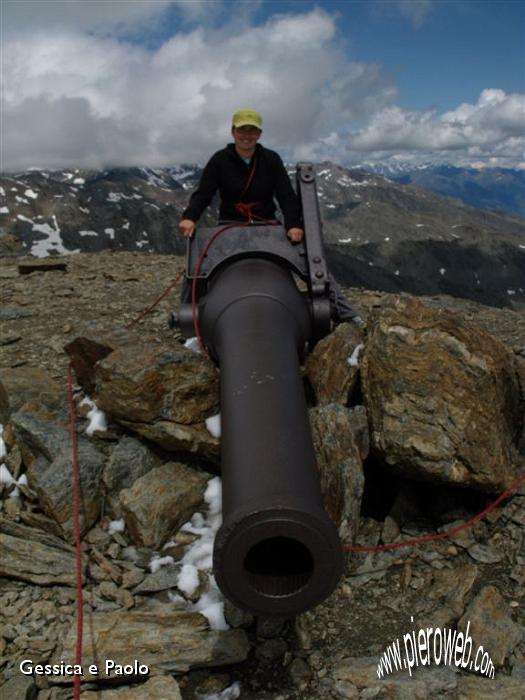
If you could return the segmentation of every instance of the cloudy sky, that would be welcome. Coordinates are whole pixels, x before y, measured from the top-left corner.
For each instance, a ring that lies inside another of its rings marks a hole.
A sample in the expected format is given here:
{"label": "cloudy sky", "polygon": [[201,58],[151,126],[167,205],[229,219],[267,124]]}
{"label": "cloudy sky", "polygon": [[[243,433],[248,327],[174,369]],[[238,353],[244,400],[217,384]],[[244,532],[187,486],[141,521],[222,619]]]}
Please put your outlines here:
{"label": "cloudy sky", "polygon": [[29,168],[102,167],[113,165],[165,166],[204,161],[228,141],[232,112],[247,105],[262,112],[264,120],[263,144],[278,150],[288,160],[332,160],[344,165],[375,161],[383,162],[434,160],[463,165],[525,167],[525,4],[519,0],[252,0],[1,0],[1,167],[5,172]]}

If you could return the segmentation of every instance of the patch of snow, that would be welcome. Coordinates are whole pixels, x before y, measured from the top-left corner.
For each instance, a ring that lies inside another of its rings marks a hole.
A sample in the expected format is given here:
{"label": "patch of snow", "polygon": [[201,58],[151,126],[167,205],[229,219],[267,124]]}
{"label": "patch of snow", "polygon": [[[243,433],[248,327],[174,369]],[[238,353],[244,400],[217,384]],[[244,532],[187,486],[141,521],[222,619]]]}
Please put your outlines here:
{"label": "patch of snow", "polygon": [[126,223],[122,225],[122,228],[126,230],[129,230],[130,226],[130,222],[128,220]]}
{"label": "patch of snow", "polygon": [[104,228],[104,233],[108,235],[112,240],[115,238],[115,230],[112,228],[106,228],[105,230]]}
{"label": "patch of snow", "polygon": [[199,583],[198,569],[192,564],[184,564],[182,567],[177,580],[177,588],[188,596],[190,596],[197,590]]}
{"label": "patch of snow", "polygon": [[416,224],[416,227],[419,228],[425,227],[425,225],[423,224]]}
{"label": "patch of snow", "polygon": [[520,243],[518,247],[522,249],[525,249],[525,245],[522,245]]}
{"label": "patch of snow", "polygon": [[510,295],[515,295],[516,293],[516,291],[512,289],[507,289],[507,294]]}
{"label": "patch of snow", "polygon": [[235,700],[240,697],[241,691],[241,684],[237,681],[230,686],[226,688],[219,692],[215,693],[200,694],[197,696],[197,700]]}
{"label": "patch of snow", "polygon": [[219,438],[221,435],[221,418],[220,413],[206,419],[205,424],[207,429],[214,437]]}
{"label": "patch of snow", "polygon": [[132,197],[124,195],[123,193],[109,192],[106,201],[112,203],[118,203],[123,199],[132,199]]}
{"label": "patch of snow", "polygon": [[156,171],[151,169],[145,168],[141,168],[142,172],[146,175],[148,184],[158,187],[163,190],[170,191],[170,188],[166,188],[166,183],[157,173],[162,171]]}
{"label": "patch of snow", "polygon": [[330,208],[332,209],[336,208],[336,205],[332,204],[326,204],[326,208]]}
{"label": "patch of snow", "polygon": [[84,237],[87,236],[97,236],[99,235],[97,231],[89,230],[81,230],[83,231],[79,231],[79,235]]}
{"label": "patch of snow", "polygon": [[169,556],[161,557],[155,554],[150,561],[149,566],[151,573],[156,573],[162,566],[171,565],[175,564],[173,557]]}
{"label": "patch of snow", "polygon": [[94,433],[94,432],[107,430],[107,420],[105,415],[90,398],[86,397],[80,402],[80,406],[87,405],[90,409],[88,412],[87,416],[89,423],[86,429],[86,434],[91,437]]}
{"label": "patch of snow", "polygon": [[45,234],[47,238],[34,242],[30,252],[34,257],[46,257],[53,251],[60,254],[68,254],[78,252],[78,250],[70,251],[64,248],[63,242],[61,236],[61,232],[54,214],[52,218],[54,224],[54,228],[48,224],[33,224],[33,232],[37,232]]}
{"label": "patch of snow", "polygon": [[195,540],[187,549],[181,561],[183,565],[189,565],[205,572],[208,578],[208,589],[195,604],[187,603],[187,608],[195,612],[199,612],[206,616],[212,629],[225,630],[229,628],[224,617],[224,601],[221,593],[218,588],[212,572],[213,545],[216,533],[222,523],[222,494],[221,481],[219,477],[213,477],[209,481],[203,498],[208,505],[208,513],[204,516],[199,513],[194,514],[190,521],[184,524],[180,530],[199,535],[199,539]]}
{"label": "patch of snow", "polygon": [[394,274],[397,276],[401,275],[400,274],[400,271],[398,270],[396,270]]}
{"label": "patch of snow", "polygon": [[440,270],[439,271],[442,276],[445,274],[446,270],[445,268],[440,268]]}
{"label": "patch of snow", "polygon": [[9,214],[9,208],[6,206],[2,206],[4,207],[0,207],[0,214]]}
{"label": "patch of snow", "polygon": [[29,201],[26,199],[17,195],[15,198],[18,203],[22,203],[29,204]]}
{"label": "patch of snow", "polygon": [[350,366],[354,367],[358,367],[359,361],[359,356],[360,352],[364,349],[364,344],[361,343],[356,346],[353,351],[351,356],[347,358],[347,362]]}
{"label": "patch of snow", "polygon": [[386,242],[390,241],[390,237],[384,237],[384,241],[388,241]]}
{"label": "patch of snow", "polygon": [[79,206],[79,210],[84,213],[86,214],[90,214],[90,210],[88,208],[80,207]]}
{"label": "patch of snow", "polygon": [[109,535],[118,532],[124,532],[125,530],[125,523],[124,519],[118,519],[120,520],[115,520],[110,522],[108,528]]}
{"label": "patch of snow", "polygon": [[9,471],[5,464],[1,464],[0,467],[0,483],[6,484],[9,485],[15,482],[15,480]]}
{"label": "patch of snow", "polygon": [[0,186],[0,196],[6,197],[4,188]]}
{"label": "patch of snow", "polygon": [[38,193],[36,193],[31,189],[27,189],[26,191],[25,189],[24,195],[27,197],[34,199],[38,198]]}
{"label": "patch of snow", "polygon": [[352,238],[350,236],[349,238],[339,239],[338,240],[339,243],[348,243],[352,242]]}
{"label": "patch of snow", "polygon": [[80,177],[73,179],[73,184],[80,185],[86,184],[85,183],[85,179]]}
{"label": "patch of snow", "polygon": [[184,346],[185,347],[193,352],[201,354],[201,349],[197,337],[191,337],[185,341]]}

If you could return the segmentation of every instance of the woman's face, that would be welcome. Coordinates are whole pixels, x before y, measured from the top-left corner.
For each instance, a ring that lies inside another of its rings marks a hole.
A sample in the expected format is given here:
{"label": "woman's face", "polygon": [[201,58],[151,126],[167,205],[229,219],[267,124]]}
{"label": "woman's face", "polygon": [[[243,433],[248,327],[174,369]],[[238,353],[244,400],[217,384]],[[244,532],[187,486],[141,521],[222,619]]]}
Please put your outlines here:
{"label": "woman's face", "polygon": [[240,127],[232,127],[232,133],[236,147],[241,152],[252,153],[262,132],[257,127],[251,126],[244,126]]}

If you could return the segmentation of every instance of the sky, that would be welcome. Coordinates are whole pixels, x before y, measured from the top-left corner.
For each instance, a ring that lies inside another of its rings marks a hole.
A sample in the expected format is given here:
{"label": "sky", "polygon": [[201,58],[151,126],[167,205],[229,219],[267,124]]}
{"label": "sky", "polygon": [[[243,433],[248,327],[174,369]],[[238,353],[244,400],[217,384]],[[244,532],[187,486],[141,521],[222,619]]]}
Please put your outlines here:
{"label": "sky", "polygon": [[250,107],[263,114],[262,144],[278,151],[287,162],[330,160],[341,165],[443,162],[459,166],[525,168],[525,4],[519,0],[183,0],[0,0],[0,170],[11,172],[32,168],[101,168],[117,166],[167,167],[185,163],[205,163],[212,153],[230,141],[231,114],[239,108]]}

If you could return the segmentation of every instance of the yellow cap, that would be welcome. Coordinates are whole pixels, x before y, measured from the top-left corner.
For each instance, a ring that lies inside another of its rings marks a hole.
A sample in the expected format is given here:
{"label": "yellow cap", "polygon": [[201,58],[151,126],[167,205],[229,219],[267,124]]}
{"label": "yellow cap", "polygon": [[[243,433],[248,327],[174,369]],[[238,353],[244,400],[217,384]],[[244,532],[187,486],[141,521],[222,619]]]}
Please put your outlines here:
{"label": "yellow cap", "polygon": [[262,118],[260,114],[253,110],[249,109],[241,109],[234,114],[232,120],[232,126],[236,128],[244,126],[253,126],[259,129],[262,129]]}

